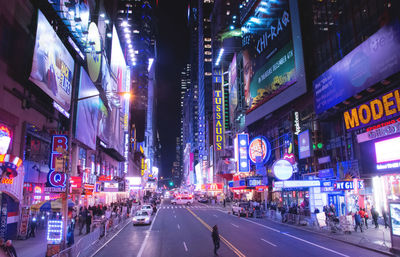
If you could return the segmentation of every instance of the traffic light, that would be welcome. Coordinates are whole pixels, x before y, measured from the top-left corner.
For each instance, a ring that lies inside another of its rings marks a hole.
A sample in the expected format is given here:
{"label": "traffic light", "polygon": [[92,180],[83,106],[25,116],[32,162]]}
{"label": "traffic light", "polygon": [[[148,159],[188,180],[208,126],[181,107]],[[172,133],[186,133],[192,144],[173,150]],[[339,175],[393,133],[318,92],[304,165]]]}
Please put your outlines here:
{"label": "traffic light", "polygon": [[174,184],[173,181],[170,181],[169,184],[171,186],[175,185]]}

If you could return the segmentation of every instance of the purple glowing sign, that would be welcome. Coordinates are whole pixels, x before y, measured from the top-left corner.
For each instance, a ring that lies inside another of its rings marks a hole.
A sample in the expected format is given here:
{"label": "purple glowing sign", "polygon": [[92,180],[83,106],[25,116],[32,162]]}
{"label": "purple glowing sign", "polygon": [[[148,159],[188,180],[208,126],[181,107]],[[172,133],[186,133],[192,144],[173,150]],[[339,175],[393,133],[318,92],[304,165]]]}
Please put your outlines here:
{"label": "purple glowing sign", "polygon": [[375,142],[376,160],[377,164],[386,163],[400,160],[400,137],[395,137],[397,138],[388,139],[383,141]]}

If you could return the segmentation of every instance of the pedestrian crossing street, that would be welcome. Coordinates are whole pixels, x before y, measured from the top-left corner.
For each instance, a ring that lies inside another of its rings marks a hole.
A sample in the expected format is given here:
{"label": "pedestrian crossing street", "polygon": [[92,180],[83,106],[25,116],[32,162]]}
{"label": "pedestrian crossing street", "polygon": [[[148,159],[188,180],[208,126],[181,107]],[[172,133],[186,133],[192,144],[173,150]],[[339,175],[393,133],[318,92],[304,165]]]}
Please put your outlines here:
{"label": "pedestrian crossing street", "polygon": [[166,205],[162,206],[158,209],[220,209],[222,208],[218,206],[194,205]]}

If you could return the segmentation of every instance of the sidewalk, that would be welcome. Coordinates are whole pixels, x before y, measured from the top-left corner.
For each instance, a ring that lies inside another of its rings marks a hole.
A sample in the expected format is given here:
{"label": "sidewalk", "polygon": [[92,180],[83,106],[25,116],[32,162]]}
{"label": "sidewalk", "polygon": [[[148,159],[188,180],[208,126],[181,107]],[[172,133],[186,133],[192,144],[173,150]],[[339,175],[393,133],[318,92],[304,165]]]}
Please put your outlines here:
{"label": "sidewalk", "polygon": [[[387,255],[392,256],[396,256],[390,251],[391,245],[390,230],[389,228],[385,229],[380,223],[379,228],[375,229],[374,225],[371,224],[371,220],[369,220],[369,228],[367,229],[363,228],[363,232],[355,232],[353,228],[350,234],[339,232],[332,232],[328,227],[319,228],[310,216],[307,220],[307,225],[300,225],[288,222],[282,223],[281,213],[276,212],[271,216],[269,212],[264,218],[248,218],[255,220],[267,220],[275,222],[284,225],[293,227],[323,236],[336,240],[344,242],[355,246],[364,248],[378,252]],[[232,205],[227,203],[225,208],[223,205],[214,204],[231,214]]]}
{"label": "sidewalk", "polygon": [[[31,237],[25,240],[12,240],[18,256],[21,257],[43,257],[46,255],[47,245],[47,241],[46,228],[38,228],[36,232],[36,237]],[[77,225],[74,232],[74,239],[75,243],[79,241],[82,237],[86,235],[86,227],[84,227],[82,231],[82,235],[79,235],[79,230]]]}

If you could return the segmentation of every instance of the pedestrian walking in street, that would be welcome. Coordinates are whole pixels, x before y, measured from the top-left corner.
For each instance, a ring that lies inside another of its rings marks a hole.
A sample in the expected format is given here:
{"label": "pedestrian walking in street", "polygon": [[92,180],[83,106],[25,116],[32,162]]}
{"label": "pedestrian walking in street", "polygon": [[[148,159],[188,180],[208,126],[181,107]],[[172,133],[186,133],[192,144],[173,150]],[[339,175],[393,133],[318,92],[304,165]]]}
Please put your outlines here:
{"label": "pedestrian walking in street", "polygon": [[217,257],[218,256],[217,251],[220,247],[220,239],[217,225],[214,225],[212,233],[212,238],[214,246],[214,253]]}
{"label": "pedestrian walking in street", "polygon": [[382,209],[382,215],[384,220],[385,228],[386,228],[390,227],[388,223],[388,218],[386,210],[383,208]]}
{"label": "pedestrian walking in street", "polygon": [[379,214],[375,208],[376,207],[372,206],[371,211],[372,218],[373,220],[374,225],[375,223],[375,228],[379,228],[378,221]]}
{"label": "pedestrian walking in street", "polygon": [[90,211],[87,212],[86,221],[86,234],[90,233],[90,231],[92,220],[92,216],[90,212]]}
{"label": "pedestrian walking in street", "polygon": [[363,232],[362,227],[362,222],[361,217],[359,212],[355,212],[354,216],[355,222],[355,232],[357,232],[357,228],[359,227],[361,232]]}
{"label": "pedestrian walking in street", "polygon": [[31,221],[30,226],[29,237],[35,237],[35,233],[37,225],[37,221],[35,216],[34,216]]}
{"label": "pedestrian walking in street", "polygon": [[84,216],[84,212],[82,207],[81,206],[79,213],[78,219],[79,231],[79,235],[83,234],[82,233],[82,230],[84,226],[86,220]]}
{"label": "pedestrian walking in street", "polygon": [[6,255],[7,253],[9,257],[17,257],[17,254],[15,249],[13,245],[12,246],[12,242],[11,240],[7,240],[5,245],[5,249]]}
{"label": "pedestrian walking in street", "polygon": [[364,213],[364,220],[366,222],[364,222],[367,230],[368,228],[368,221],[369,217],[368,213],[365,208],[363,209]]}

